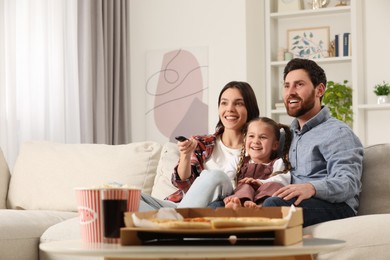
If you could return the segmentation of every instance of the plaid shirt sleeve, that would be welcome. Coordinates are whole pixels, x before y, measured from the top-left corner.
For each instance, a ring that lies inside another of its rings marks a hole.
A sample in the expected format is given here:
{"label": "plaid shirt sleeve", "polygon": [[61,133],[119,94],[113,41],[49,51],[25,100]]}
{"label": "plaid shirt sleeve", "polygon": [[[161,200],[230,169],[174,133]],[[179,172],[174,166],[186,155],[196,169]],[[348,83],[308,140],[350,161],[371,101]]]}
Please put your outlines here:
{"label": "plaid shirt sleeve", "polygon": [[215,146],[216,140],[216,136],[221,133],[217,133],[212,135],[198,136],[192,137],[197,140],[198,144],[194,152],[191,156],[191,176],[185,180],[181,180],[177,171],[178,164],[174,169],[171,180],[173,185],[178,188],[178,191],[170,195],[164,199],[176,202],[180,202],[192,184],[195,180],[201,173],[204,169],[204,165],[206,161],[210,156]]}

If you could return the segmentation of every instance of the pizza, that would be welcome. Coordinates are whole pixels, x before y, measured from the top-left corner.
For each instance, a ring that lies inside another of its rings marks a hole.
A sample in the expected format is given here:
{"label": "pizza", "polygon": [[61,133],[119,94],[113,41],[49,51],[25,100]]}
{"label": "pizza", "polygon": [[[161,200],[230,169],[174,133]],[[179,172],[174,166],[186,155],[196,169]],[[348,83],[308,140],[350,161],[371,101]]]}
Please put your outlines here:
{"label": "pizza", "polygon": [[170,229],[215,229],[228,228],[251,227],[278,226],[286,224],[287,220],[279,218],[253,217],[196,217],[194,218],[185,218],[181,220],[163,219],[150,219],[153,223],[157,224],[158,227]]}
{"label": "pizza", "polygon": [[198,218],[185,218],[181,220],[174,219],[151,219],[149,220],[158,225],[158,227],[172,229],[211,229],[212,227],[211,221],[205,218],[201,217],[196,217]]}
{"label": "pizza", "polygon": [[247,227],[251,227],[272,226],[279,226],[283,225],[287,223],[287,219],[277,218],[255,217],[212,217],[214,218],[210,218],[212,223],[213,228],[228,228]]}

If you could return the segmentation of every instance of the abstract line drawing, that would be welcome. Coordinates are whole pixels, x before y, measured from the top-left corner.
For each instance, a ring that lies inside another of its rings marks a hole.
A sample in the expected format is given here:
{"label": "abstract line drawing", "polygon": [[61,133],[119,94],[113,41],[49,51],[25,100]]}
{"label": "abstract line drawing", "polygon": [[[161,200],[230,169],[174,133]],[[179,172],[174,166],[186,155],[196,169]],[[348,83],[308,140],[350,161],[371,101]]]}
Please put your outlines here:
{"label": "abstract line drawing", "polygon": [[208,132],[208,116],[207,93],[208,88],[207,83],[207,73],[208,69],[207,60],[207,49],[202,48],[194,50],[181,49],[165,52],[157,52],[149,53],[147,61],[147,77],[145,87],[145,91],[147,99],[147,107],[145,113],[147,120],[146,134],[148,139],[159,141],[167,141],[176,142],[174,137],[178,135],[190,136],[196,134],[203,134]]}

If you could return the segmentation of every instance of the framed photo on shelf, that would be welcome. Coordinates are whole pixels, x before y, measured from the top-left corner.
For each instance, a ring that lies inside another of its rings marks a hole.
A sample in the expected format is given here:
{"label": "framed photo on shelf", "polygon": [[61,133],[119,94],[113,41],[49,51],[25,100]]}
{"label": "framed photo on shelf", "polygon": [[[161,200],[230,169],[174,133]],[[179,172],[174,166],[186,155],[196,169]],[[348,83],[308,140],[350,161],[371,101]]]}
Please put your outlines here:
{"label": "framed photo on shelf", "polygon": [[290,12],[297,11],[302,9],[301,2],[301,0],[278,0],[278,12]]}
{"label": "framed photo on shelf", "polygon": [[329,56],[329,42],[330,40],[329,35],[330,27],[312,27],[310,28],[291,29],[287,31],[287,44],[289,52],[293,54],[294,58],[300,58],[315,59],[324,58]]}

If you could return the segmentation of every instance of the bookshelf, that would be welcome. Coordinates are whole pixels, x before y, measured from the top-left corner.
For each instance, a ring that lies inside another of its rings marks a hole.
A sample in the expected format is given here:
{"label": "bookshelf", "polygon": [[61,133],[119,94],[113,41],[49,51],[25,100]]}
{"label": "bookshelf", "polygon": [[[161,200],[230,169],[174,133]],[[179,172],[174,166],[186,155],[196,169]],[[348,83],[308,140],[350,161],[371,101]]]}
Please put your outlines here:
{"label": "bookshelf", "polygon": [[281,60],[280,49],[288,49],[288,31],[310,28],[329,28],[329,41],[334,40],[336,34],[350,33],[351,48],[351,52],[350,56],[313,58],[326,72],[328,81],[341,82],[348,79],[348,85],[352,87],[353,91],[353,123],[351,127],[361,140],[365,144],[365,120],[366,110],[380,109],[376,106],[365,104],[364,78],[362,56],[362,21],[361,1],[349,1],[347,6],[336,7],[334,1],[324,8],[314,10],[308,8],[296,11],[287,11],[279,13],[277,10],[278,1],[270,0],[265,0],[265,36],[266,90],[266,115],[277,121],[287,124],[291,123],[292,118],[287,115],[285,109],[274,105],[282,102],[283,70],[288,61]]}

